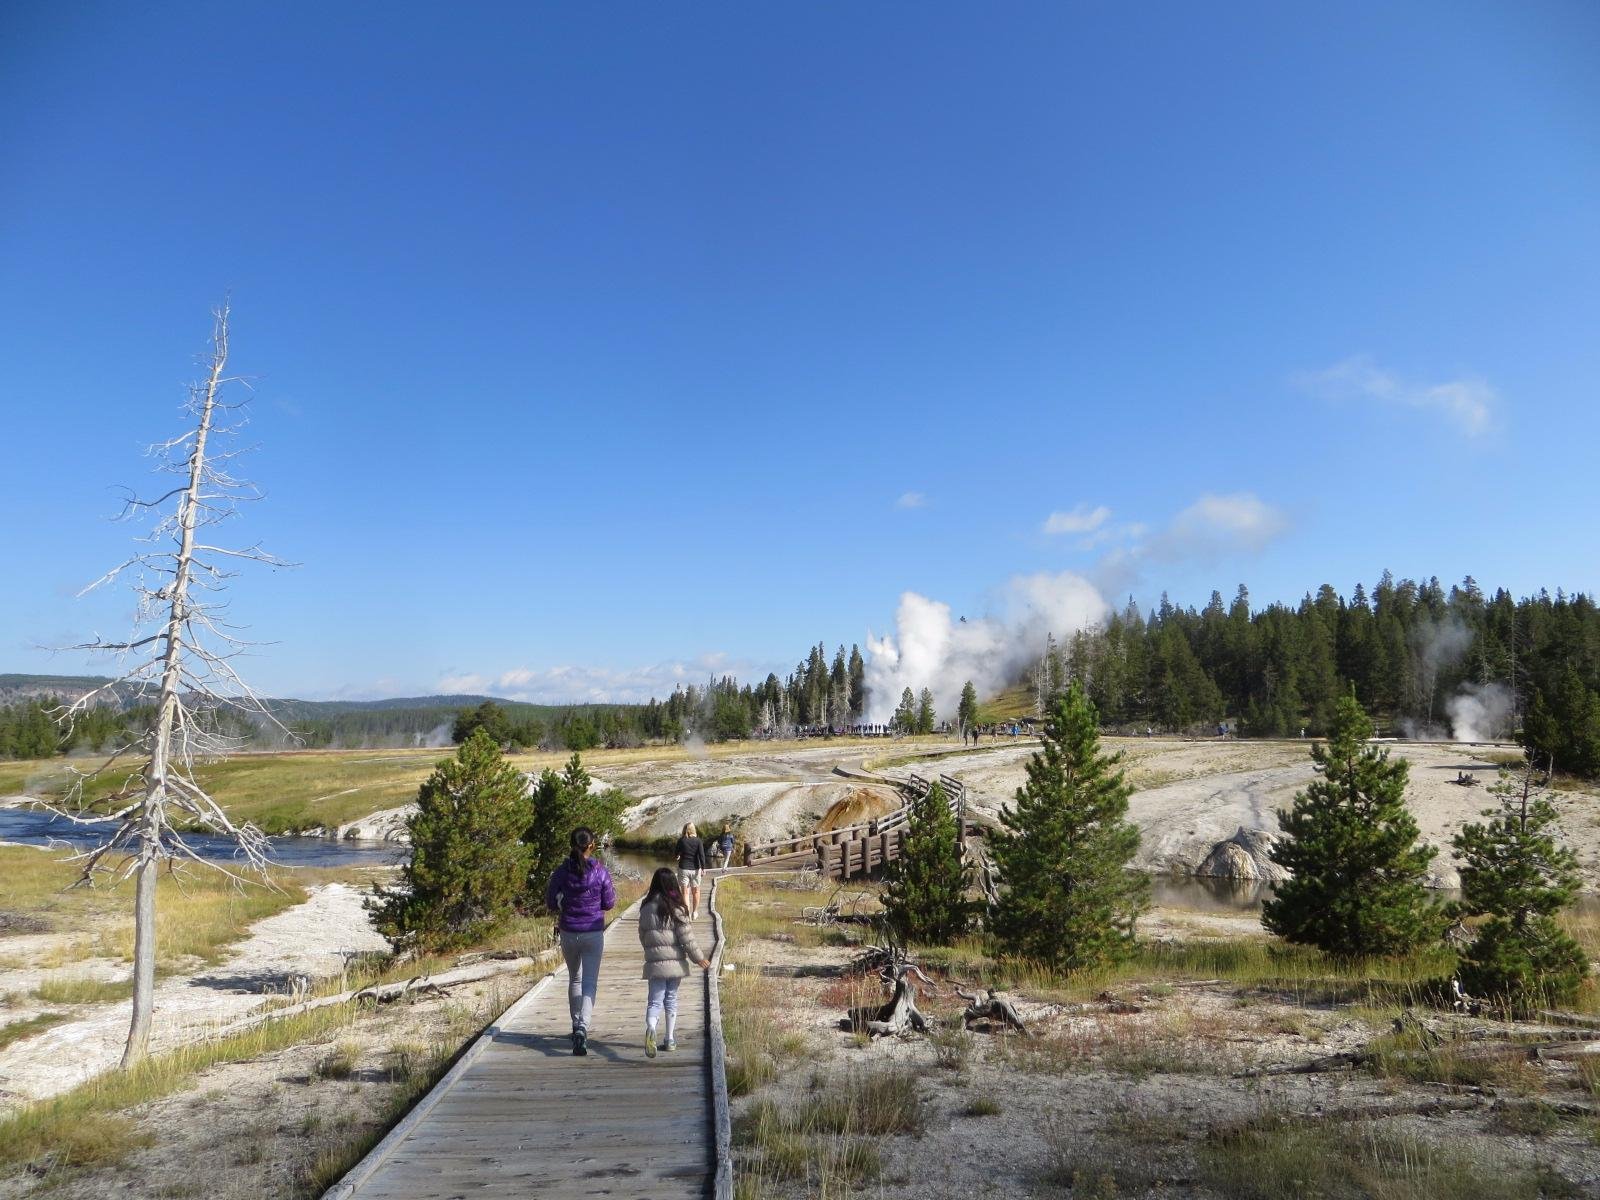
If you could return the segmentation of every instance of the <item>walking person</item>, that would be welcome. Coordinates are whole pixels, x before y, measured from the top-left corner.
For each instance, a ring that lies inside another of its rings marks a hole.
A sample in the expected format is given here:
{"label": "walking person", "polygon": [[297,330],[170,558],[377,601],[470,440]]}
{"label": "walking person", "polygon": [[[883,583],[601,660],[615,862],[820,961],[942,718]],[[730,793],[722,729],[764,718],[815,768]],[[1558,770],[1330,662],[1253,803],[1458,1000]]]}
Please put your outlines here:
{"label": "walking person", "polygon": [[679,882],[683,893],[690,906],[692,919],[698,919],[698,907],[702,873],[708,865],[706,849],[693,823],[686,823],[676,844],[675,851],[677,857]]}
{"label": "walking person", "polygon": [[722,869],[727,870],[730,864],[731,858],[735,845],[735,839],[729,824],[725,823],[718,843],[718,849],[722,855]]}
{"label": "walking person", "polygon": [[711,964],[703,955],[694,936],[691,920],[678,880],[670,868],[662,867],[654,873],[649,891],[639,910],[639,935],[644,954],[643,976],[649,985],[645,1019],[645,1053],[650,1058],[656,1057],[658,1025],[663,1014],[665,1019],[663,1050],[676,1050],[677,993],[682,979],[688,975],[691,962],[706,970]]}
{"label": "walking person", "polygon": [[586,1056],[589,1027],[597,993],[599,972],[604,946],[605,912],[613,909],[616,901],[614,883],[606,866],[594,857],[597,846],[595,835],[588,828],[579,828],[570,835],[570,854],[552,874],[544,899],[548,910],[557,915],[561,949],[569,974],[569,1007],[571,1015],[573,1055]]}

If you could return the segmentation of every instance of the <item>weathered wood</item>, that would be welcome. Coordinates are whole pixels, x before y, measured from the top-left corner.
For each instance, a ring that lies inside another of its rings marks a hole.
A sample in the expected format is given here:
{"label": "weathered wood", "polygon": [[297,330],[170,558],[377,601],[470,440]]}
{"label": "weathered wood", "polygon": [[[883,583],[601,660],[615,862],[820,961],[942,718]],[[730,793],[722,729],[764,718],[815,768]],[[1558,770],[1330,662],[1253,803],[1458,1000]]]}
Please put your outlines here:
{"label": "weathered wood", "polygon": [[708,907],[713,925],[715,947],[711,959],[712,965],[707,980],[706,996],[709,1049],[708,1062],[711,1084],[714,1170],[712,1189],[713,1200],[732,1200],[734,1192],[734,1175],[731,1124],[731,1105],[726,1076],[726,1048],[721,1011],[720,978],[723,967],[724,938],[722,917],[717,907],[717,894],[720,877],[714,877],[708,895]]}
{"label": "weathered wood", "polygon": [[[704,1197],[718,1165],[712,1101],[716,1080],[725,1085],[721,1062],[713,1062],[710,996],[711,981],[696,972],[680,987],[678,1048],[648,1060],[642,1051],[645,992],[635,904],[608,929],[587,1058],[571,1055],[565,968],[549,975],[508,1009],[383,1141],[325,1196],[325,1200],[442,1200],[446,1197],[651,1197]],[[700,920],[702,945],[712,945],[714,961],[720,960],[719,918]]]}
{"label": "weathered wood", "polygon": [[1000,1023],[1025,1034],[1029,1032],[1026,1025],[1009,996],[994,989],[987,989],[983,991],[967,991],[957,987],[956,994],[969,1003],[962,1015],[962,1022],[964,1027],[978,1020],[988,1020]]}

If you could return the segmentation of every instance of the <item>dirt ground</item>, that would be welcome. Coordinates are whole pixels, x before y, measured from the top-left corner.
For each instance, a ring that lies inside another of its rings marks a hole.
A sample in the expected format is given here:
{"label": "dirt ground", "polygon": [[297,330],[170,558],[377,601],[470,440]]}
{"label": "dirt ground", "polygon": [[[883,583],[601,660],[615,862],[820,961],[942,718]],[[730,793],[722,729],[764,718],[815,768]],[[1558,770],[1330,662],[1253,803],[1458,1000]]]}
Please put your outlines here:
{"label": "dirt ground", "polygon": [[[315,888],[306,902],[257,923],[222,964],[162,978],[156,987],[152,1050],[157,1051],[187,1042],[195,1032],[232,1021],[255,1010],[298,975],[317,980],[340,975],[349,956],[388,948],[369,923],[359,888],[337,883]],[[0,972],[0,990],[11,1000],[2,1011],[4,1023],[23,1020],[45,1010],[68,1014],[69,1020],[14,1043],[0,1052],[0,1108],[60,1093],[117,1064],[128,1028],[129,1001],[65,1006],[43,1003],[31,994],[48,977],[67,975],[109,980],[128,978],[128,964],[97,959],[61,968],[43,967],[60,935],[0,937],[0,955],[22,964]]]}
{"label": "dirt ground", "polygon": [[[767,928],[730,948],[735,974],[746,973],[732,1006],[785,1033],[776,1076],[735,1099],[736,1144],[747,1200],[853,1194],[890,1198],[1004,1196],[1179,1197],[1226,1200],[1207,1164],[1209,1149],[1231,1129],[1301,1123],[1381,1119],[1383,1132],[1431,1153],[1463,1155],[1473,1178],[1546,1172],[1550,1196],[1600,1195],[1600,1150],[1591,1085],[1571,1063],[1512,1064],[1504,1077],[1481,1085],[1442,1085],[1356,1069],[1300,1074],[1244,1074],[1368,1047],[1388,1031],[1396,1009],[1215,980],[1123,980],[1084,998],[1012,990],[1030,1034],[988,1030],[867,1038],[840,1026],[849,1005],[876,1001],[886,994],[876,980],[845,973],[855,948],[823,944],[791,921],[818,896],[751,893]],[[759,1131],[776,1114],[799,1113],[848,1080],[875,1076],[915,1092],[920,1131],[882,1134],[862,1156],[873,1167],[852,1180],[819,1163],[856,1157],[836,1137],[807,1162],[786,1142]],[[1192,925],[1196,913],[1161,909],[1141,931],[1201,939],[1240,931]],[[1505,1026],[1429,1010],[1427,1024],[1462,1038],[1507,1032]],[[953,1019],[965,1004],[936,970],[936,988],[918,1000],[928,1015]],[[1552,1027],[1519,1026],[1521,1034],[1556,1033]],[[1467,1188],[1460,1196],[1513,1194]]]}

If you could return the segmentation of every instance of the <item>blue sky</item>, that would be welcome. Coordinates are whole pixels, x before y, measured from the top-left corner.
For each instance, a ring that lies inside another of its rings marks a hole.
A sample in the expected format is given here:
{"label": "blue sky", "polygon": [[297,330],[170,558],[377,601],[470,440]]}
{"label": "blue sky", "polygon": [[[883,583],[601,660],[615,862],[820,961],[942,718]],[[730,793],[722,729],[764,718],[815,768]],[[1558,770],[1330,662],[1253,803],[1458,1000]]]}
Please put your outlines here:
{"label": "blue sky", "polygon": [[171,433],[217,298],[232,291],[236,367],[256,378],[251,472],[270,493],[233,531],[303,565],[239,581],[234,612],[271,645],[248,668],[265,691],[314,696],[421,693],[456,684],[545,699],[664,692],[677,673],[791,666],[807,644],[890,632],[906,590],[978,615],[1013,603],[1016,577],[1078,572],[1110,596],[1197,603],[1246,581],[1259,602],[1396,574],[1600,591],[1593,479],[1600,428],[1600,7],[1588,3],[859,5],[68,5],[22,0],[0,13],[0,394],[6,417],[0,670],[81,670],[85,660],[36,649],[127,625],[126,595],[72,596],[129,546],[111,487],[145,482],[142,446]]}

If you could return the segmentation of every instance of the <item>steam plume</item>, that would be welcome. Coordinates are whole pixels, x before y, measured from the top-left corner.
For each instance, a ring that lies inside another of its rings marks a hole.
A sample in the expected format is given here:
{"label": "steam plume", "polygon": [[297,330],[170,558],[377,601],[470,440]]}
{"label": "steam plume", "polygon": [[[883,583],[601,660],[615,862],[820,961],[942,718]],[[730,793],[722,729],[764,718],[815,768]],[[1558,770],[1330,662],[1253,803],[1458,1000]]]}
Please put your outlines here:
{"label": "steam plume", "polygon": [[1481,684],[1467,683],[1448,702],[1446,707],[1456,741],[1500,741],[1510,732],[1514,710],[1513,693],[1505,685],[1498,683]]}
{"label": "steam plume", "polygon": [[953,621],[949,605],[908,590],[900,599],[894,635],[867,638],[867,720],[886,723],[892,716],[903,690],[908,687],[917,695],[925,687],[932,691],[939,718],[954,720],[963,684],[970,679],[981,697],[993,694],[1011,683],[1042,652],[1046,635],[1053,632],[1060,640],[1105,618],[1109,608],[1096,589],[1080,576],[1070,573],[1015,576],[1004,589],[1001,615]]}

